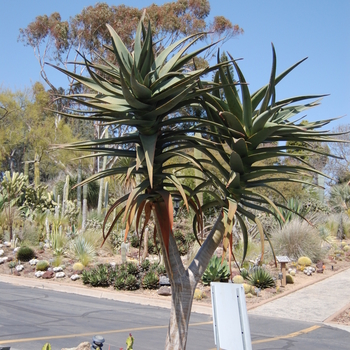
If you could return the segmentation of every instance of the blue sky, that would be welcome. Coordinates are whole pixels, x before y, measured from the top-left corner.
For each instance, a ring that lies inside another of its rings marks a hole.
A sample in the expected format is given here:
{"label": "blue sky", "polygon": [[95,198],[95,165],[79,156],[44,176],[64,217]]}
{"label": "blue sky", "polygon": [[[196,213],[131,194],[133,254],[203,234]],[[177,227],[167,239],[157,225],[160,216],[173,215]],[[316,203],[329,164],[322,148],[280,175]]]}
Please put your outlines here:
{"label": "blue sky", "polygon": [[[235,58],[244,58],[239,63],[252,92],[268,82],[271,65],[271,42],[275,46],[277,54],[277,73],[281,72],[304,57],[309,57],[306,61],[289,75],[277,88],[277,99],[304,94],[331,94],[323,99],[321,106],[307,112],[307,120],[325,119],[344,116],[340,121],[335,122],[331,125],[350,123],[350,0],[343,0],[221,0],[211,2],[211,16],[223,15],[244,29],[244,34],[232,39],[224,47]],[[0,83],[2,88],[21,89],[29,86],[40,79],[40,68],[34,56],[32,49],[17,41],[20,28],[24,28],[39,15],[49,14],[58,11],[64,21],[81,12],[82,8],[97,3],[90,0],[62,0],[58,1],[38,0],[1,0],[0,5],[0,45],[1,49],[0,62]],[[141,8],[152,3],[161,4],[166,1],[128,0],[127,5]],[[117,5],[123,3],[116,1],[103,1],[109,4]]]}

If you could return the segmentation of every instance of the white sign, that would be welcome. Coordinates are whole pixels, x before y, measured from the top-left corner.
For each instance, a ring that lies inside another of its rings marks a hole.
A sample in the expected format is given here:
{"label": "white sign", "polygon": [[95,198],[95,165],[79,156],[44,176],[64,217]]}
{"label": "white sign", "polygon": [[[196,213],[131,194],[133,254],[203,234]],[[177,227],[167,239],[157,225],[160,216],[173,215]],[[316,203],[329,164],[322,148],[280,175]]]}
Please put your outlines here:
{"label": "white sign", "polygon": [[244,291],[242,284],[227,283],[211,282],[211,289],[214,332],[215,342],[217,349],[232,350],[252,350],[250,331]]}

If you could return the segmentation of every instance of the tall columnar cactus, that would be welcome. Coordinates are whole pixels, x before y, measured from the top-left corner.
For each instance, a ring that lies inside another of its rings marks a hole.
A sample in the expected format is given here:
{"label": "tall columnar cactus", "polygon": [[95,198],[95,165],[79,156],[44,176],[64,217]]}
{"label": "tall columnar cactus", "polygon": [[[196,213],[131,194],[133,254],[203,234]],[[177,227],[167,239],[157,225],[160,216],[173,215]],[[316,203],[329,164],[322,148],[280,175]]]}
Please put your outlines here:
{"label": "tall columnar cactus", "polygon": [[[81,194],[82,196],[81,190],[81,186],[78,186],[77,189],[77,206],[80,213],[82,209],[81,206]],[[78,168],[78,175],[77,179],[78,185],[82,180],[82,170],[81,161]]]}
{"label": "tall columnar cactus", "polygon": [[87,214],[87,200],[88,186],[86,183],[83,187],[83,201],[82,218],[82,231],[84,232],[86,228]]}
{"label": "tall columnar cactus", "polygon": [[69,186],[69,181],[70,179],[68,174],[66,177],[66,181],[63,189],[63,193],[62,208],[62,214],[64,214],[66,206],[67,200],[68,202]]}
{"label": "tall columnar cactus", "polygon": [[109,183],[107,180],[105,184],[104,199],[104,209],[107,209],[108,205],[108,195],[109,187]]}

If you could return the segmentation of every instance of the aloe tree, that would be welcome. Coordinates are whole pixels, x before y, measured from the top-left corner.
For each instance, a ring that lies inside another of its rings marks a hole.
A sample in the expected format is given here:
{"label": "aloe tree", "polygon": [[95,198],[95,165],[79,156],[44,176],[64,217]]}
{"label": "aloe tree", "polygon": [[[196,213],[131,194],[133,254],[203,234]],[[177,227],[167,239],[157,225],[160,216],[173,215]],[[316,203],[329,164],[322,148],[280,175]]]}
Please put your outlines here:
{"label": "aloe tree", "polygon": [[[225,70],[228,63],[219,63],[214,67],[197,70],[188,70],[188,63],[207,48],[202,48],[187,54],[188,49],[202,35],[196,34],[172,44],[156,57],[150,27],[146,30],[142,19],[136,31],[134,49],[130,54],[116,32],[108,25],[112,40],[112,47],[108,48],[115,57],[118,67],[100,57],[103,63],[93,63],[83,56],[83,64],[90,76],[83,77],[61,68],[56,68],[89,89],[90,93],[65,96],[81,108],[60,113],[68,117],[93,119],[105,125],[125,125],[133,128],[133,132],[123,136],[73,143],[62,148],[93,152],[92,156],[127,157],[133,160],[126,166],[118,166],[104,170],[86,180],[82,184],[108,176],[126,174],[127,179],[136,174],[142,179],[131,192],[118,199],[108,210],[104,225],[116,208],[117,212],[110,229],[103,234],[106,239],[117,221],[122,215],[126,223],[126,236],[134,218],[137,227],[141,226],[141,238],[152,213],[156,224],[155,229],[160,241],[165,264],[172,288],[172,299],[170,319],[165,349],[185,349],[190,315],[194,291],[219,243],[225,238],[225,247],[229,246],[231,228],[235,218],[244,226],[242,216],[247,216],[261,226],[252,209],[274,213],[264,205],[268,204],[277,209],[275,204],[255,190],[259,186],[269,187],[269,179],[264,177],[281,172],[298,176],[302,171],[311,170],[306,166],[258,168],[254,165],[258,160],[285,155],[286,146],[259,148],[263,142],[286,140],[325,140],[324,134],[315,130],[328,122],[312,123],[303,126],[287,121],[292,115],[316,104],[290,107],[290,103],[306,99],[301,97],[275,103],[274,94],[275,86],[292,68],[276,78],[274,62],[270,83],[251,96],[244,78],[236,62],[232,61],[241,83],[242,101],[238,98],[237,91]],[[220,194],[212,193],[216,201],[210,204],[224,208],[195,258],[187,269],[183,266],[172,232],[173,218],[172,196],[182,197],[185,207],[192,207],[196,212],[195,231],[201,228],[201,207],[197,196],[209,183],[217,186]],[[208,180],[193,190],[181,184],[181,178],[177,170],[190,167],[201,170]],[[189,106],[202,107],[207,113],[203,116],[182,115],[181,108]],[[219,69],[216,81],[211,83],[200,80],[201,76],[215,69]],[[201,151],[208,159],[196,159],[184,150],[195,147]],[[221,173],[224,182],[206,167],[207,162],[213,163]],[[208,138],[195,137],[195,133],[204,130]],[[287,179],[277,177],[273,181],[283,181]],[[128,146],[121,149],[115,147],[120,145]],[[245,229],[245,250],[247,242]],[[220,94],[220,89],[224,89],[224,94]]]}

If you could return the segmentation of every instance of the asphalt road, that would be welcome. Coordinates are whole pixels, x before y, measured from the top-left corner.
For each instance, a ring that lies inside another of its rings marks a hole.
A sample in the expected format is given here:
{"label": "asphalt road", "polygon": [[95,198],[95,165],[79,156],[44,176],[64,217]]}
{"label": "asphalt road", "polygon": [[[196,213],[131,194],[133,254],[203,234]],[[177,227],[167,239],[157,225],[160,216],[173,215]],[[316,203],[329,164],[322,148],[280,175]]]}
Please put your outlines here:
{"label": "asphalt road", "polygon": [[[168,309],[140,305],[90,297],[26,287],[20,287],[5,283],[0,283],[0,346],[11,346],[11,350],[40,350],[45,343],[49,342],[54,350],[73,347],[84,341],[91,341],[93,335],[102,335],[106,340],[103,349],[118,350],[125,345],[125,341],[129,333],[133,334],[135,341],[134,346],[135,350],[163,349],[164,345],[169,314]],[[318,324],[251,315],[249,318],[253,350],[277,349],[320,350],[348,350],[350,345],[350,333],[334,328]],[[187,350],[206,350],[215,349],[213,330],[210,316],[192,313],[188,338]]]}

